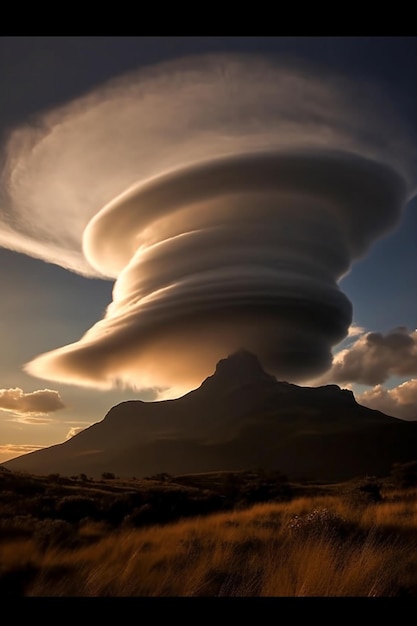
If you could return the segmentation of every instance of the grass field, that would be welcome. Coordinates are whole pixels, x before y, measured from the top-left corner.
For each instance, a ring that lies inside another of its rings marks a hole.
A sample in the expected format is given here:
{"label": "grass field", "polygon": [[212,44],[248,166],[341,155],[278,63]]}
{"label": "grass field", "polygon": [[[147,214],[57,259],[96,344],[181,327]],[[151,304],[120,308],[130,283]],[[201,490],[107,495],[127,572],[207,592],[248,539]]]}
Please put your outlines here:
{"label": "grass field", "polygon": [[[293,485],[292,495],[251,504],[240,501],[223,510],[182,517],[179,510],[175,520],[155,523],[127,514],[117,523],[103,515],[88,516],[68,521],[68,510],[61,506],[67,517],[39,515],[41,503],[45,506],[46,495],[37,493],[38,515],[21,515],[7,516],[3,505],[0,529],[0,593],[4,596],[94,596],[187,597],[194,596],[353,597],[417,596],[417,488],[401,488],[387,481],[375,486],[375,481],[353,481],[337,485]],[[126,492],[126,484],[105,481],[88,487],[101,499],[103,512],[103,494],[110,493],[112,498]],[[197,493],[172,479],[159,484],[159,502],[163,501],[169,491],[185,489],[195,497]],[[203,492],[208,498],[210,484],[230,488],[229,475],[204,484]],[[137,491],[144,499],[144,484],[148,485],[149,494],[157,489],[157,482],[137,482]],[[65,488],[76,490],[76,481],[69,481]],[[57,501],[70,497],[62,492]],[[54,482],[44,480],[52,488],[57,488]],[[133,480],[129,487],[131,493],[135,492]],[[3,504],[7,499],[3,483]]]}

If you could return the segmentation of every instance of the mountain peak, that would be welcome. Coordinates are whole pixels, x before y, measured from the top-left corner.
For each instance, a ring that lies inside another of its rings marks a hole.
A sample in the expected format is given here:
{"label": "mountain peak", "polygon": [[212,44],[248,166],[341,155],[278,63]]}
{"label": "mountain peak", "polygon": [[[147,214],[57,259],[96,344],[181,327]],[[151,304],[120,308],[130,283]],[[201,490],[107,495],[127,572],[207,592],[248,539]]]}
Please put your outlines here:
{"label": "mountain peak", "polygon": [[258,357],[254,354],[244,349],[240,349],[224,358],[219,361],[216,366],[215,375],[221,375],[225,373],[240,373],[261,374],[265,375],[266,373],[263,369]]}
{"label": "mountain peak", "polygon": [[265,372],[257,356],[245,349],[241,349],[218,361],[214,374],[206,379],[203,384],[209,383],[228,387],[232,385],[241,385],[258,381],[269,382],[277,382],[275,377]]}
{"label": "mountain peak", "polygon": [[380,475],[389,471],[394,462],[406,462],[414,460],[417,443],[417,423],[405,422],[357,404],[351,391],[342,390],[336,385],[313,388],[280,381],[265,372],[257,356],[245,350],[240,350],[218,361],[214,373],[204,381],[200,387],[177,399],[152,402],[128,401],[111,408],[111,417],[90,426],[66,442],[20,456],[5,463],[7,469],[41,474],[58,473],[69,476],[82,473],[97,476],[109,470],[123,477],[147,476],[162,472],[174,475],[260,467],[277,470],[296,480],[340,481],[360,475]]}

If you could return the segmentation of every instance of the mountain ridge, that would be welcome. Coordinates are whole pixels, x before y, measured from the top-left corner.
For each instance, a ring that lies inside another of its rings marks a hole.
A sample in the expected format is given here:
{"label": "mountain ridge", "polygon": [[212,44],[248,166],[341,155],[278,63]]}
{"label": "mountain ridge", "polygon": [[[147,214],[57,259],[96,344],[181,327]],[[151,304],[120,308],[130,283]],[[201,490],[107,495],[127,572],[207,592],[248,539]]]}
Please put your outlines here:
{"label": "mountain ridge", "polygon": [[239,350],[218,362],[213,374],[205,379],[199,387],[176,399],[151,402],[128,400],[111,407],[102,420],[90,426],[65,442],[21,456],[3,463],[6,468],[37,473],[85,474],[98,476],[107,470],[124,477],[141,476],[163,472],[172,474],[204,471],[237,470],[263,466],[267,469],[276,469],[296,478],[301,476],[313,479],[334,480],[348,478],[359,473],[378,474],[389,470],[392,463],[417,459],[417,423],[404,421],[360,405],[350,390],[341,389],[337,384],[318,387],[303,387],[277,379],[265,371],[257,357],[246,350]]}

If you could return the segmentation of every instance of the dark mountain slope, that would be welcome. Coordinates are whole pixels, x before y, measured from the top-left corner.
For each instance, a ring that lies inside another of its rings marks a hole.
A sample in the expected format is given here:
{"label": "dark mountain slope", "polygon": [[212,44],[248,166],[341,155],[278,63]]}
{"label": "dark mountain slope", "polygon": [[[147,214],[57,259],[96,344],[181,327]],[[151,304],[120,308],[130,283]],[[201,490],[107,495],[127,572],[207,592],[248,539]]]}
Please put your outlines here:
{"label": "dark mountain slope", "polygon": [[293,478],[340,480],[363,474],[382,475],[388,472],[393,462],[404,462],[417,459],[417,422],[406,422],[365,407],[357,403],[352,393],[335,385],[313,388],[280,382],[263,370],[257,358],[246,351],[240,351],[219,362],[213,375],[207,378],[200,387],[177,399],[157,402],[127,401],[113,407],[103,419],[64,443],[12,459],[2,465],[12,470],[22,470],[37,474],[60,473],[66,475],[83,473],[97,477],[103,472],[110,471],[122,477],[143,476],[164,472],[172,474],[255,468],[278,469]]}

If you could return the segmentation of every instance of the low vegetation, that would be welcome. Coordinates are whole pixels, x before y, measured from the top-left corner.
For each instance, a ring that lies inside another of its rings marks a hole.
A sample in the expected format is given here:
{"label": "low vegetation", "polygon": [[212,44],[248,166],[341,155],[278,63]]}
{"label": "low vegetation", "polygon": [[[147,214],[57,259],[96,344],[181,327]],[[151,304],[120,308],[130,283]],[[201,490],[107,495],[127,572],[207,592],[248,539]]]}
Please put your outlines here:
{"label": "low vegetation", "polygon": [[69,477],[54,475],[43,477],[0,471],[0,592],[1,596],[177,596],[284,596],[288,597],[315,596],[417,596],[417,463],[394,467],[390,476],[383,479],[366,477],[339,484],[294,484],[277,472],[224,472],[174,477],[164,474],[142,479],[120,480],[110,472],[98,482],[84,475]]}

